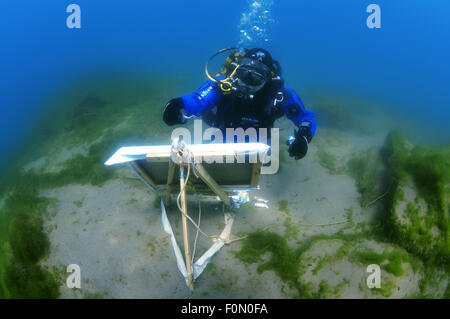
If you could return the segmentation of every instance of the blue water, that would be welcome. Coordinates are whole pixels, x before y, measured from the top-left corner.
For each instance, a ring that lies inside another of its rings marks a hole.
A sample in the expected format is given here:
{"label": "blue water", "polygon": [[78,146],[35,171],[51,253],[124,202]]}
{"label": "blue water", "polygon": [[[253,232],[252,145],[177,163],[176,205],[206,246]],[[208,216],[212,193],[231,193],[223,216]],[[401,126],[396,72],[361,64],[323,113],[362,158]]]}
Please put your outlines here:
{"label": "blue water", "polygon": [[[189,1],[174,0],[170,1],[136,0],[123,1],[101,0],[79,0],[65,1],[33,0],[0,1],[0,62],[1,68],[0,91],[0,148],[2,156],[13,151],[28,136],[30,124],[43,108],[49,98],[86,73],[141,72],[151,74],[198,74],[201,80],[205,60],[218,49],[235,45],[242,39],[239,27],[243,13],[249,12],[250,1],[244,0],[222,1],[201,0]],[[299,92],[305,87],[340,92],[345,95],[356,95],[382,103],[395,110],[422,119],[427,126],[432,126],[441,132],[444,139],[450,142],[450,130],[447,123],[450,116],[450,65],[449,61],[450,5],[449,0],[353,0],[293,0],[263,1],[259,3],[266,6],[274,23],[267,23],[263,43],[282,64],[288,86],[291,82]],[[82,12],[82,28],[78,30],[66,28],[66,8],[71,2],[80,5]],[[381,6],[382,29],[368,29],[366,25],[366,6],[375,2]]]}

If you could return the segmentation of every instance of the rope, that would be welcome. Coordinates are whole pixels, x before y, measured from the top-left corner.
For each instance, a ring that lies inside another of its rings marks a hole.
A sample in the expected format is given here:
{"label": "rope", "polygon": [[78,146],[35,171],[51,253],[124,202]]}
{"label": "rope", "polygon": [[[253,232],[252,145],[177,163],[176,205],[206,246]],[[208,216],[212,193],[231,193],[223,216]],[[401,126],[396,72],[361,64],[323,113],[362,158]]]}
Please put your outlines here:
{"label": "rope", "polygon": [[[294,222],[294,224],[307,227],[318,227],[331,226],[341,224],[345,224],[350,222],[347,219],[346,221],[342,221],[330,223],[318,224],[308,224],[300,222]],[[261,229],[264,230],[265,230],[275,225],[276,226],[280,226],[280,225],[276,223],[272,223]]]}
{"label": "rope", "polygon": [[[318,224],[308,224],[300,222],[295,222],[294,224],[307,227],[318,227],[331,226],[341,224],[345,224],[351,222],[348,220],[344,221],[342,221],[330,223]],[[364,208],[368,208],[369,207],[378,201],[383,198],[389,193],[392,186],[393,182],[391,181],[388,188],[385,193],[384,193],[373,200],[366,205],[365,204]],[[275,223],[272,223],[262,229],[262,230],[266,230],[274,225],[279,225]]]}
{"label": "rope", "polygon": [[[196,236],[195,237],[193,250],[191,262],[194,263],[194,259],[196,250],[197,241],[199,233],[199,228],[197,228]],[[201,216],[201,203],[202,202],[198,201],[199,206],[199,210],[198,225],[200,228]]]}
{"label": "rope", "polygon": [[188,162],[187,167],[188,165],[188,170],[185,181],[182,188],[181,188],[176,200],[177,204],[177,206],[180,211],[193,225],[197,230],[199,232],[204,236],[213,241],[217,240],[219,238],[216,236],[211,236],[207,234],[203,231],[200,228],[194,220],[182,210],[180,201],[182,192],[183,192],[188,182],[190,174],[190,170],[191,162],[190,164],[191,155],[190,150],[186,150],[189,152],[188,155]]}
{"label": "rope", "polygon": [[[201,218],[201,205],[199,200],[199,211],[198,224],[188,215],[182,210],[181,205],[181,195],[185,188],[188,182],[190,176],[191,166],[191,160],[192,156],[191,152],[187,149],[188,155],[188,171],[182,188],[181,188],[176,200],[177,206],[179,210],[192,224],[196,229],[196,235],[195,237],[193,251],[191,260],[194,261],[198,237],[199,233],[206,237],[214,242],[220,239],[218,236],[212,236],[207,234],[200,228]],[[234,239],[225,240],[225,244],[230,244],[237,241],[242,240],[248,237],[246,234],[245,236]],[[194,176],[198,177],[195,172],[195,170],[193,167]],[[224,205],[223,208],[224,210]]]}
{"label": "rope", "polygon": [[309,224],[298,222],[294,224],[297,224],[302,226],[311,227],[317,227],[330,226],[335,225],[348,223],[350,221],[346,220],[348,221],[342,221],[330,223],[320,224]]}
{"label": "rope", "polygon": [[230,240],[225,241],[226,244],[230,244],[236,241],[242,240],[247,238],[248,237],[246,234],[245,236]]}
{"label": "rope", "polygon": [[370,202],[366,205],[365,204],[365,208],[371,207],[370,206],[386,196],[390,191],[392,185],[392,181],[391,181],[387,190],[385,193],[379,196],[375,199]]}

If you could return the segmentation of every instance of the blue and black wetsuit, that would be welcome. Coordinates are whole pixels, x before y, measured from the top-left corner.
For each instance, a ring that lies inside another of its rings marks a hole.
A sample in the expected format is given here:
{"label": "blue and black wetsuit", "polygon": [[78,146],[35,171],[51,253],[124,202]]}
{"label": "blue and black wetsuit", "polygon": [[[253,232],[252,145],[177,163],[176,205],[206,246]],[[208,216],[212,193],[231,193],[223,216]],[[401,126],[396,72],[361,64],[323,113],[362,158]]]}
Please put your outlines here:
{"label": "blue and black wetsuit", "polygon": [[[208,124],[221,130],[225,141],[227,141],[226,128],[236,129],[241,128],[245,130],[249,128],[255,128],[257,133],[261,133],[260,128],[266,128],[269,136],[267,140],[270,144],[270,132],[275,120],[285,115],[292,121],[297,128],[294,138],[288,141],[289,147],[288,151],[290,156],[299,159],[306,155],[309,143],[315,134],[317,127],[314,113],[307,110],[294,90],[285,87],[281,74],[281,65],[273,59],[268,51],[260,48],[254,48],[235,51],[226,58],[221,72],[214,79],[208,72],[208,62],[206,66],[206,74],[210,80],[205,83],[197,90],[190,94],[170,100],[165,107],[163,118],[168,125],[184,124],[187,117],[193,116],[200,117]],[[220,50],[212,58],[221,53],[235,48]]]}
{"label": "blue and black wetsuit", "polygon": [[306,110],[301,100],[294,90],[284,87],[282,79],[278,79],[270,83],[252,99],[239,99],[235,98],[230,94],[224,94],[215,82],[208,81],[202,85],[199,89],[192,93],[181,97],[185,110],[187,116],[192,116],[201,117],[208,125],[219,128],[225,133],[225,128],[235,128],[242,127],[244,130],[250,127],[259,128],[267,128],[269,133],[275,121],[275,120],[285,115],[292,121],[299,130],[303,126],[308,127],[310,133],[308,137],[308,143],[314,135],[317,127],[315,118],[315,114],[311,111]]}

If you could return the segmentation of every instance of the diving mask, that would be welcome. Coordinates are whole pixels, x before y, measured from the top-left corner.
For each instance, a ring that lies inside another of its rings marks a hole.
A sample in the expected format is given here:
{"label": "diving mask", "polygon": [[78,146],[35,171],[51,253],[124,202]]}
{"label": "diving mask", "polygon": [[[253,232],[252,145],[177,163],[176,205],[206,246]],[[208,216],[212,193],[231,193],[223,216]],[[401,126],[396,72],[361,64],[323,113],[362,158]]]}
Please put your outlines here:
{"label": "diving mask", "polygon": [[233,80],[233,86],[235,91],[239,94],[248,95],[252,95],[261,90],[270,79],[270,69],[264,64],[256,60],[250,58],[244,57],[238,67]]}

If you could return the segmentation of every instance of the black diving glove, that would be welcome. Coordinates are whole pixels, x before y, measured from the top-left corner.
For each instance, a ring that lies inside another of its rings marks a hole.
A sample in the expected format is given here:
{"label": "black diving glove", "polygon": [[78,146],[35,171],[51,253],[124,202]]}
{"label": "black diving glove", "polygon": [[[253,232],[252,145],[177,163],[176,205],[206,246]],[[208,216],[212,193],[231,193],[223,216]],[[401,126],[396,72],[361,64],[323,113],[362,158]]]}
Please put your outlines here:
{"label": "black diving glove", "polygon": [[295,158],[295,160],[298,160],[304,157],[307,153],[308,149],[308,145],[312,138],[312,136],[309,123],[305,124],[307,125],[302,125],[299,130],[295,132],[295,137],[294,141],[290,144],[288,151],[289,155],[290,156]]}
{"label": "black diving glove", "polygon": [[178,124],[182,124],[186,123],[186,113],[184,105],[182,98],[174,98],[169,101],[165,107],[163,115],[163,119],[166,124],[170,126]]}

